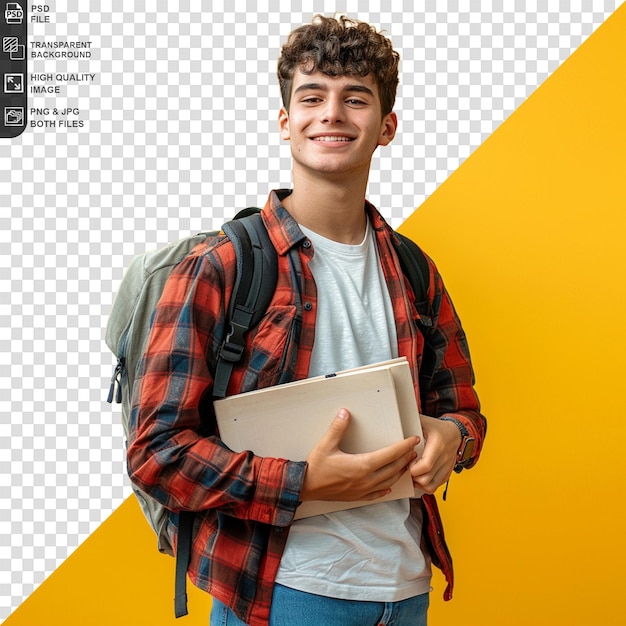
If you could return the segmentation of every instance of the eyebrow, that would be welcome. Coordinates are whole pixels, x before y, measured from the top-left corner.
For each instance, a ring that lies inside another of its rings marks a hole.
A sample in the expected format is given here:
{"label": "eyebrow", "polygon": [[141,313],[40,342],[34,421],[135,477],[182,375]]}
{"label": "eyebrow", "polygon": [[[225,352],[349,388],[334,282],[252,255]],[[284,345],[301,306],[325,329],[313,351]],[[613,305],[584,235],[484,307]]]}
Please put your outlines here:
{"label": "eyebrow", "polygon": [[[303,91],[327,91],[327,86],[323,84],[319,83],[306,83],[301,85],[295,89],[294,94]],[[354,84],[356,85],[348,85],[342,90],[345,92],[351,92],[364,93],[369,95],[374,96],[374,92],[369,88],[363,85]]]}

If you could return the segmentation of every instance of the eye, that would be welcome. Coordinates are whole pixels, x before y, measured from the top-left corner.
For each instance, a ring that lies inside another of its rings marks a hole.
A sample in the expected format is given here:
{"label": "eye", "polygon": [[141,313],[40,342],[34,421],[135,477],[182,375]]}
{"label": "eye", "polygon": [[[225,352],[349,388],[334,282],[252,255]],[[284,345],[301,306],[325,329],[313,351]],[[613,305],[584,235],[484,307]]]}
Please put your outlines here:
{"label": "eye", "polygon": [[366,106],[367,102],[357,98],[351,98],[346,100],[346,103],[352,106]]}

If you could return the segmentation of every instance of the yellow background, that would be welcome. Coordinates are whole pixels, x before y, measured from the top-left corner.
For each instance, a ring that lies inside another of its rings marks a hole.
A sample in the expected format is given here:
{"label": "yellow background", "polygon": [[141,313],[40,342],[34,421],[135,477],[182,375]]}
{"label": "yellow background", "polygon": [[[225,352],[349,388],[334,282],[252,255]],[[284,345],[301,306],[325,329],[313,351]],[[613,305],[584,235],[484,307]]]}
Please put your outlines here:
{"label": "yellow background", "polygon": [[[430,624],[474,626],[613,626],[626,624],[622,587],[626,545],[624,385],[626,298],[626,156],[626,10],[623,5],[580,49],[505,122],[403,226],[435,258],[452,293],[469,336],[489,430],[483,457],[476,469],[452,478],[447,501],[441,505],[457,574],[455,600],[443,604],[441,576],[435,577]],[[155,541],[132,499],[124,503],[5,623],[9,626],[207,625],[210,599],[190,586],[190,615],[176,622],[173,617],[173,560],[157,554]]]}
{"label": "yellow background", "polygon": [[404,225],[403,230],[416,238],[437,261],[469,335],[481,395],[489,424],[484,456],[474,470],[452,479],[447,502],[441,505],[458,575],[455,599],[444,606],[435,593],[431,623],[470,626],[505,625],[613,626],[626,623],[623,588],[626,557],[625,450],[626,300],[626,9],[623,5],[544,85],[540,87]]}

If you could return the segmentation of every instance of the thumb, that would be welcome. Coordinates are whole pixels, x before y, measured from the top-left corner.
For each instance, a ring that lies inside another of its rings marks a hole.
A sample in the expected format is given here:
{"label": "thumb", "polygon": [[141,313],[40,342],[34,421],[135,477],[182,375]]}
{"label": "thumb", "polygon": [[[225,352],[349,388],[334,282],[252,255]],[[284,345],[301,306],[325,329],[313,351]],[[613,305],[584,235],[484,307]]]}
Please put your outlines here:
{"label": "thumb", "polygon": [[332,421],[322,439],[320,442],[324,447],[331,449],[335,449],[339,447],[340,442],[348,427],[350,419],[350,414],[348,410],[342,407],[338,412]]}

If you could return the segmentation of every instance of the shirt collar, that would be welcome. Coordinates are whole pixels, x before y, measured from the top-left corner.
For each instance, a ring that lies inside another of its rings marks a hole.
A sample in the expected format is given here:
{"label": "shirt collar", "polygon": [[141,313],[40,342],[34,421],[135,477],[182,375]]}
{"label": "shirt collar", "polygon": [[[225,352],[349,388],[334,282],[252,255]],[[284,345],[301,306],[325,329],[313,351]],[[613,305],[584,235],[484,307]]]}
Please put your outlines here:
{"label": "shirt collar", "polygon": [[279,255],[287,254],[290,249],[296,246],[306,238],[300,229],[296,221],[285,208],[282,204],[282,200],[292,193],[290,189],[280,189],[271,191],[262,212],[263,218],[270,237]]}
{"label": "shirt collar", "polygon": [[[292,248],[298,245],[306,238],[295,220],[281,203],[291,193],[291,189],[278,189],[270,192],[268,199],[263,210],[263,216],[270,238],[274,244],[278,254],[282,255],[287,253]],[[375,233],[379,234],[383,231],[392,231],[376,207],[366,200],[365,208]]]}

